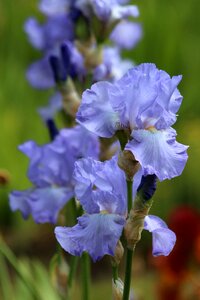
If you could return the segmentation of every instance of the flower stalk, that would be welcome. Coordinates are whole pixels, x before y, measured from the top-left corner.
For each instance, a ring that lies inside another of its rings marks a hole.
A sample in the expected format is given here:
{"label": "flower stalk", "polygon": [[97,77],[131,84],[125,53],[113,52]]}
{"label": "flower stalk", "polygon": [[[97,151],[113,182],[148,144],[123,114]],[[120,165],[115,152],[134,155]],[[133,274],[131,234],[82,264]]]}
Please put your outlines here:
{"label": "flower stalk", "polygon": [[[123,300],[128,300],[129,298],[131,282],[131,276],[132,264],[133,250],[128,248],[127,250],[126,257],[125,275],[124,287],[123,296]],[[128,213],[131,211],[132,207],[132,181],[128,181],[127,179],[127,199]]]}
{"label": "flower stalk", "polygon": [[82,277],[82,300],[89,300],[90,298],[90,265],[90,260],[88,254],[89,253],[84,252],[82,255],[81,259]]}

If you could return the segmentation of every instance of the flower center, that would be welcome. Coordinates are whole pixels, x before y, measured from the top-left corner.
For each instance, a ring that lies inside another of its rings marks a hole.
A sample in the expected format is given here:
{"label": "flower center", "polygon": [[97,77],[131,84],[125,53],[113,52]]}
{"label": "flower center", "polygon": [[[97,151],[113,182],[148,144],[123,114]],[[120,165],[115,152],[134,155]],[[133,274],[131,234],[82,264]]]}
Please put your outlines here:
{"label": "flower center", "polygon": [[147,130],[153,133],[154,133],[158,130],[153,126],[150,126],[144,129]]}

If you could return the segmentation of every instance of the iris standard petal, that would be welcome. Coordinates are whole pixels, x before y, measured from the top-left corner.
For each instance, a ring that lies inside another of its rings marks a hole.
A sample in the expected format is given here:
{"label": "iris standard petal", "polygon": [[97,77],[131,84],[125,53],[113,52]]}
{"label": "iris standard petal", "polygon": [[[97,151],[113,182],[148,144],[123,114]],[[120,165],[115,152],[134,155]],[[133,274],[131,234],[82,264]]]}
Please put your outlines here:
{"label": "iris standard petal", "polygon": [[78,160],[75,164],[74,172],[73,176],[75,181],[75,194],[81,203],[84,209],[87,213],[97,213],[101,210],[100,209],[93,197],[93,191],[95,187],[96,176],[96,172],[103,167],[102,163],[91,158],[86,158],[88,159],[82,159]]}
{"label": "iris standard petal", "polygon": [[43,29],[42,27],[35,18],[30,18],[25,22],[24,27],[24,29],[28,36],[28,38],[31,44],[37,49],[43,50],[45,45],[44,46],[45,41],[44,40]]}
{"label": "iris standard petal", "polygon": [[32,141],[27,142],[19,146],[19,149],[24,153],[30,158],[30,162],[28,170],[28,177],[30,181],[38,187],[42,187],[47,186],[51,184],[60,185],[71,185],[72,174],[73,170],[73,166],[76,159],[70,151],[70,148],[66,145],[64,147],[57,142],[57,138],[53,142],[42,146],[38,146],[37,144]]}
{"label": "iris standard petal", "polygon": [[119,20],[124,18],[133,17],[138,17],[139,15],[139,11],[137,6],[135,5],[127,5],[123,6],[119,5],[114,5],[112,9],[111,19],[114,20]]}
{"label": "iris standard petal", "polygon": [[30,65],[27,71],[26,75],[27,79],[31,85],[35,88],[40,89],[47,89],[52,87],[56,84],[55,83],[52,70],[51,69],[49,62],[47,58],[45,58],[40,60],[39,60]]}
{"label": "iris standard petal", "polygon": [[78,224],[71,228],[61,227],[55,227],[55,234],[58,241],[63,249],[71,254],[76,256],[80,256],[84,252],[88,252],[94,261],[101,259],[106,254],[110,255],[114,255],[116,245],[121,235],[125,221],[123,217],[117,215],[109,214],[95,214],[91,215],[84,215],[78,219]]}
{"label": "iris standard petal", "polygon": [[88,89],[83,93],[82,100],[81,104],[77,113],[77,120],[79,123],[90,131],[102,137],[110,137],[115,133],[116,127],[115,129],[116,124],[119,120],[118,113],[114,111],[109,101],[110,93],[112,88],[112,84],[108,82],[102,82],[95,83],[90,89]]}
{"label": "iris standard petal", "polygon": [[[126,181],[124,172],[118,167],[117,161],[117,157],[113,157],[112,159],[107,161],[103,162],[96,161],[90,158],[78,160],[75,164],[74,178],[75,180],[75,193],[77,197],[80,201],[84,209],[89,213],[96,213],[102,210],[106,210],[112,213],[116,213],[124,215],[126,212]],[[106,196],[108,202],[106,205]]]}
{"label": "iris standard petal", "polygon": [[66,147],[68,146],[71,150],[71,151],[76,158],[77,159],[85,157],[91,157],[97,159],[99,158],[100,150],[100,145],[98,137],[94,134],[88,131],[85,127],[78,125],[74,127],[69,129],[64,129],[60,131],[60,136],[56,139],[62,139],[62,142],[67,144]]}
{"label": "iris standard petal", "polygon": [[136,46],[136,45],[140,40],[142,37],[142,27],[140,23],[132,22],[124,20],[115,26],[115,27],[110,36],[110,38],[116,45],[122,49],[131,49]]}
{"label": "iris standard petal", "polygon": [[62,97],[60,93],[58,92],[51,97],[47,106],[41,107],[38,110],[38,112],[43,120],[46,121],[52,119],[54,119],[55,114],[62,109]]}
{"label": "iris standard petal", "polygon": [[117,82],[117,84],[122,93],[116,96],[115,102],[122,102],[125,98],[126,108],[125,114],[123,117],[129,124],[131,129],[137,128],[142,129],[152,126],[154,126],[158,129],[164,129],[172,125],[176,120],[176,113],[181,103],[180,93],[177,92],[177,87],[182,77],[178,76],[171,77],[164,71],[157,69],[154,64],[145,63],[131,69]]}
{"label": "iris standard petal", "polygon": [[68,12],[72,3],[72,1],[70,0],[40,0],[39,7],[40,11],[44,13],[45,15],[50,16],[55,15],[64,14]]}

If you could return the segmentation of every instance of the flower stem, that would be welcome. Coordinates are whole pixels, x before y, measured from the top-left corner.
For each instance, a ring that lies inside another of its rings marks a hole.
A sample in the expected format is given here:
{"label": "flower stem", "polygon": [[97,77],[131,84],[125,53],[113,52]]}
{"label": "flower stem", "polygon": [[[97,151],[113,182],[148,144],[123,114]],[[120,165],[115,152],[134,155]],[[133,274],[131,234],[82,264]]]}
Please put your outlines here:
{"label": "flower stem", "polygon": [[133,250],[127,249],[126,260],[126,265],[125,280],[124,285],[123,300],[128,300],[129,298],[131,282],[131,276],[132,264]]}
{"label": "flower stem", "polygon": [[127,201],[128,213],[129,213],[132,207],[132,188],[133,182],[131,181],[126,180],[128,181],[126,181],[127,185]]}
{"label": "flower stem", "polygon": [[[127,249],[126,260],[126,264],[125,269],[126,267],[125,274],[124,289],[123,296],[123,300],[129,300],[130,289],[131,283],[131,276],[132,264],[133,250],[129,249]],[[132,207],[132,188],[133,182],[127,180],[127,199],[128,213],[129,213]]]}
{"label": "flower stem", "polygon": [[118,278],[118,266],[113,266],[112,269],[112,277],[114,282],[116,282],[116,281]]}
{"label": "flower stem", "polygon": [[81,259],[82,275],[82,300],[89,300],[89,295],[90,277],[90,260],[88,254],[89,253],[84,252],[82,255]]}
{"label": "flower stem", "polygon": [[66,299],[70,299],[71,297],[71,291],[74,278],[77,268],[79,259],[79,257],[73,256],[71,256],[70,263],[70,270],[68,278],[67,287],[67,295]]}

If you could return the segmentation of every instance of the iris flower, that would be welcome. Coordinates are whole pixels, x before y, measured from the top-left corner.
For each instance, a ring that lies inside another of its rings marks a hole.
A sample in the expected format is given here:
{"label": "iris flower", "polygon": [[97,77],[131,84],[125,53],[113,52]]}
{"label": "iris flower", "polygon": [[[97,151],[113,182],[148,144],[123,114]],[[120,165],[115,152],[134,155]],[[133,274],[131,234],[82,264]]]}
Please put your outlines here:
{"label": "iris flower", "polygon": [[143,175],[155,174],[160,181],[172,178],[181,174],[185,166],[188,157],[186,151],[188,147],[176,141],[176,132],[171,126],[176,122],[177,116],[176,114],[182,102],[182,97],[177,87],[182,77],[178,76],[171,77],[164,71],[157,69],[155,65],[146,63],[130,69],[123,77],[114,83],[106,82],[107,81],[97,83],[83,93],[82,101],[77,114],[77,121],[84,126],[90,131],[101,137],[111,137],[119,130],[128,130],[130,133],[129,139],[124,149],[131,151],[136,159],[140,164],[143,171]]}

